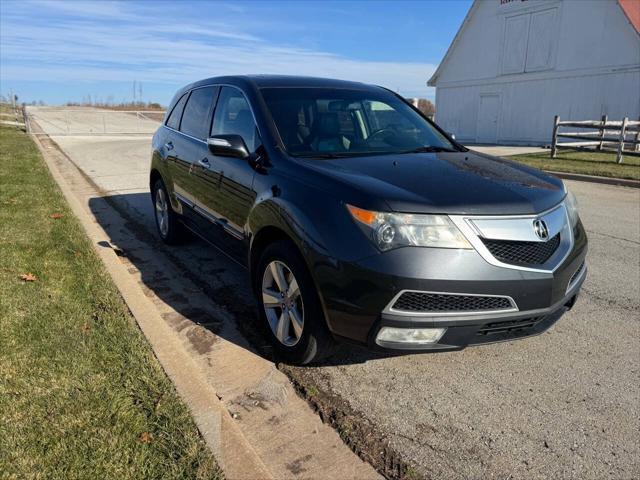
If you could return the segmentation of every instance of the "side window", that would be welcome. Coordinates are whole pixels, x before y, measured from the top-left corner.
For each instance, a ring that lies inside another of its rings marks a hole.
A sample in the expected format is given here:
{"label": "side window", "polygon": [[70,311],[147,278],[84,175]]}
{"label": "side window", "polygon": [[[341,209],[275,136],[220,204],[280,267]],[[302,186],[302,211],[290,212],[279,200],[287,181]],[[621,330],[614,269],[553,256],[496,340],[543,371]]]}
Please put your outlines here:
{"label": "side window", "polygon": [[188,97],[188,93],[185,93],[176,103],[174,107],[167,120],[166,125],[173,129],[178,130],[184,106]]}
{"label": "side window", "polygon": [[212,129],[212,135],[234,134],[241,135],[246,144],[249,151],[253,152],[258,147],[259,143],[256,126],[248,103],[241,91],[231,87],[222,87],[220,95],[215,112]]}
{"label": "side window", "polygon": [[211,113],[216,91],[216,87],[206,87],[193,90],[184,109],[184,113],[180,127],[180,131],[193,137],[204,140],[207,138],[210,124]]}

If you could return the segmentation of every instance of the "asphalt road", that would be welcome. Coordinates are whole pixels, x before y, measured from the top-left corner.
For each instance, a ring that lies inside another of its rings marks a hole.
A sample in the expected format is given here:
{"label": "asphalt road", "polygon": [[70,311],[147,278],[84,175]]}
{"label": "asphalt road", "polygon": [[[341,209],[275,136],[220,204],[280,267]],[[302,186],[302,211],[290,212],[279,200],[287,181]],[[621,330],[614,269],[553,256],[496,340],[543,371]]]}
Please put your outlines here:
{"label": "asphalt road", "polygon": [[[459,352],[380,358],[357,349],[343,348],[333,361],[325,366],[294,370],[309,384],[338,398],[374,426],[377,435],[385,436],[397,452],[422,476],[434,478],[640,478],[640,189],[576,182],[566,182],[579,199],[581,215],[590,239],[588,262],[589,274],[578,302],[551,330],[538,337],[514,342],[475,347]],[[148,232],[137,238],[150,238],[154,228],[145,172],[150,152],[149,137],[53,137],[73,162],[130,216],[129,228]],[[171,256],[196,284],[215,287],[208,301],[231,311],[236,322],[244,323],[251,310],[247,300],[249,287],[245,271],[218,251],[197,240],[173,252]],[[147,287],[160,289],[150,280]]]}

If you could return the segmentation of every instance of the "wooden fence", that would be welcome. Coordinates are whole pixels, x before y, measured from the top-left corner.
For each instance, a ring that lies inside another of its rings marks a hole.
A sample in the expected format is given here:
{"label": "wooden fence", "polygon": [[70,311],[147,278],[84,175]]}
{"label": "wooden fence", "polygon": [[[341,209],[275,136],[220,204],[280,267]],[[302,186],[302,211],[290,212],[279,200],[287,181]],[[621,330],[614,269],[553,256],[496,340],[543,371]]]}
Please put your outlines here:
{"label": "wooden fence", "polygon": [[[598,151],[611,151],[616,152],[616,163],[622,163],[623,155],[633,155],[640,156],[640,121],[631,121],[626,117],[621,121],[610,121],[607,116],[603,115],[600,121],[560,121],[560,117],[556,115],[554,119],[554,123],[550,158],[555,158],[558,148],[567,148],[579,150]],[[561,131],[561,127],[572,127],[583,131]],[[558,138],[566,138],[580,141],[566,142],[558,142]]]}

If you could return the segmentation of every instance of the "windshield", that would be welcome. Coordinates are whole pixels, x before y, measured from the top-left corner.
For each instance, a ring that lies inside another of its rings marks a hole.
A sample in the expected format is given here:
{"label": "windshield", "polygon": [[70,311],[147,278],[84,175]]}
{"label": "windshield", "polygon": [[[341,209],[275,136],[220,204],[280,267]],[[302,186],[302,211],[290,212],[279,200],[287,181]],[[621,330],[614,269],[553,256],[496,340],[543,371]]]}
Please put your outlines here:
{"label": "windshield", "polygon": [[392,154],[427,151],[457,151],[456,147],[407,104],[392,94],[383,90],[378,91],[319,88],[263,88],[261,92],[270,111],[287,152],[291,155],[302,157],[332,158],[344,156],[359,156],[369,154]]}

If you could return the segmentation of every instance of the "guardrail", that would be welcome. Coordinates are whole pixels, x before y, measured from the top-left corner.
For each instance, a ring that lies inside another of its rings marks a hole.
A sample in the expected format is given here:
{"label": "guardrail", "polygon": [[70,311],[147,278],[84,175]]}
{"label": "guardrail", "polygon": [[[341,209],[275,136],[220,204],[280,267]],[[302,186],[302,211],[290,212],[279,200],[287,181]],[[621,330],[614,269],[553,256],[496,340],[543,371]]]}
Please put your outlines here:
{"label": "guardrail", "polygon": [[39,125],[42,131],[32,129],[32,133],[62,136],[71,135],[75,136],[96,135],[126,135],[153,134],[161,122],[165,111],[151,110],[115,110],[80,108],[55,108],[46,107],[42,108],[27,108],[24,114],[29,126],[32,120]]}
{"label": "guardrail", "polygon": [[[610,121],[607,116],[603,115],[600,121],[587,120],[583,121],[560,121],[560,117],[556,114],[554,121],[550,158],[556,158],[558,148],[565,148],[590,151],[616,151],[616,163],[622,163],[624,155],[640,156],[640,121],[631,121],[626,117],[621,121]],[[560,131],[560,127],[572,127],[576,129],[597,131]],[[573,142],[558,142],[558,138],[566,138],[581,141]]]}

